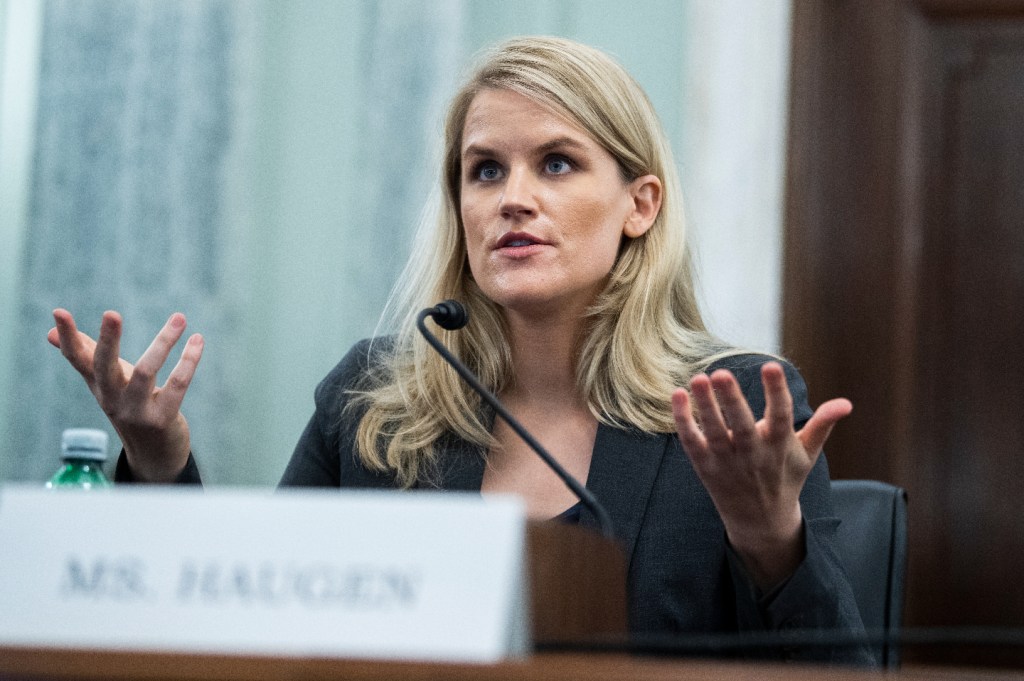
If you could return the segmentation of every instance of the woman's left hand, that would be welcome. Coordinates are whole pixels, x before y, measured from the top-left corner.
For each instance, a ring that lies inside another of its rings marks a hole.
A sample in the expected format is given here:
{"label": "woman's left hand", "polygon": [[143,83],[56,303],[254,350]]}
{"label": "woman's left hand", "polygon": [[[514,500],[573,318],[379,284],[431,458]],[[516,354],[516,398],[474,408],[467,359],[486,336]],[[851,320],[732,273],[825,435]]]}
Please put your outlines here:
{"label": "woman's left hand", "polygon": [[767,404],[763,419],[756,421],[735,377],[727,370],[717,370],[710,376],[700,374],[691,380],[689,393],[680,387],[672,395],[673,412],[679,438],[722,519],[729,541],[759,588],[767,590],[789,577],[804,557],[802,514],[798,497],[834,425],[852,411],[852,405],[847,399],[833,399],[821,405],[798,433],[793,428],[793,403],[781,364],[769,361],[760,369]]}

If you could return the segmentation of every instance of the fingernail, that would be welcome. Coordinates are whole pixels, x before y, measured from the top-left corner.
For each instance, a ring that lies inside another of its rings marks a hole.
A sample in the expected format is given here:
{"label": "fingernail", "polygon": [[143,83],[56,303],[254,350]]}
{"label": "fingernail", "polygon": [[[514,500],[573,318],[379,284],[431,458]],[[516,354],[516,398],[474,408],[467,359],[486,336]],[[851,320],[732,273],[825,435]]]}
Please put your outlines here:
{"label": "fingernail", "polygon": [[178,329],[185,327],[185,320],[184,316],[179,313],[175,313],[171,318],[171,324],[173,328]]}

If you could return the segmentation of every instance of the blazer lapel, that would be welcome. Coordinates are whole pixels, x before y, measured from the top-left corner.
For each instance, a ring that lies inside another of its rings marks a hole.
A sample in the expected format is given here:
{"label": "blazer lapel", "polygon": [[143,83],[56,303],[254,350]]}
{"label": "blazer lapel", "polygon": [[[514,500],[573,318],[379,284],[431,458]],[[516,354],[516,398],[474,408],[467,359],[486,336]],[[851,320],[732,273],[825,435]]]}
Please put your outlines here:
{"label": "blazer lapel", "polygon": [[[607,510],[613,522],[615,534],[623,546],[628,562],[632,555],[655,480],[671,436],[667,434],[648,434],[632,429],[627,430],[599,424],[586,486]],[[585,508],[581,511],[580,524],[597,529],[598,525],[593,514]]]}

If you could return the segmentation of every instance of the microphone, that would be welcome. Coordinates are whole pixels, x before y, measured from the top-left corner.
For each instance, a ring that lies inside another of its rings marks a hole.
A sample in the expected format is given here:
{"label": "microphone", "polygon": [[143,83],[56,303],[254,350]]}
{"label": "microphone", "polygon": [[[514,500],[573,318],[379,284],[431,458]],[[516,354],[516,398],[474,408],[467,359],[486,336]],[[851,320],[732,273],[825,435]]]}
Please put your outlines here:
{"label": "microphone", "polygon": [[[433,308],[426,311],[427,315],[432,317],[439,326],[447,330],[457,330],[463,328],[468,322],[468,312],[462,304],[454,300],[447,300],[438,304]],[[446,353],[442,352],[443,358]]]}
{"label": "microphone", "polygon": [[613,524],[608,513],[596,498],[576,478],[569,474],[539,442],[517,421],[491,392],[481,384],[477,377],[434,336],[425,326],[425,319],[431,316],[438,325],[447,330],[457,330],[463,328],[468,322],[468,312],[462,304],[454,300],[446,300],[433,307],[422,310],[417,316],[416,325],[425,339],[441,356],[508,424],[538,455],[557,475],[574,494],[596,517],[602,533],[608,539],[614,538]]}

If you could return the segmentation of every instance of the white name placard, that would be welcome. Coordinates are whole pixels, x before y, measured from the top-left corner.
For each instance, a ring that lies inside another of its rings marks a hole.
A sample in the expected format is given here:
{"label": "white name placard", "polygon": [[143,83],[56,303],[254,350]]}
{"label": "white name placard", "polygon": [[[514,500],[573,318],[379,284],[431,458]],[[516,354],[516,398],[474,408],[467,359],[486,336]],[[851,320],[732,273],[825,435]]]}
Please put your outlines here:
{"label": "white name placard", "polygon": [[519,500],[457,493],[215,490],[138,487],[89,492],[64,492],[14,485],[0,488],[0,644],[17,645],[337,657],[488,662],[523,655],[528,645],[525,573],[525,512]]}

